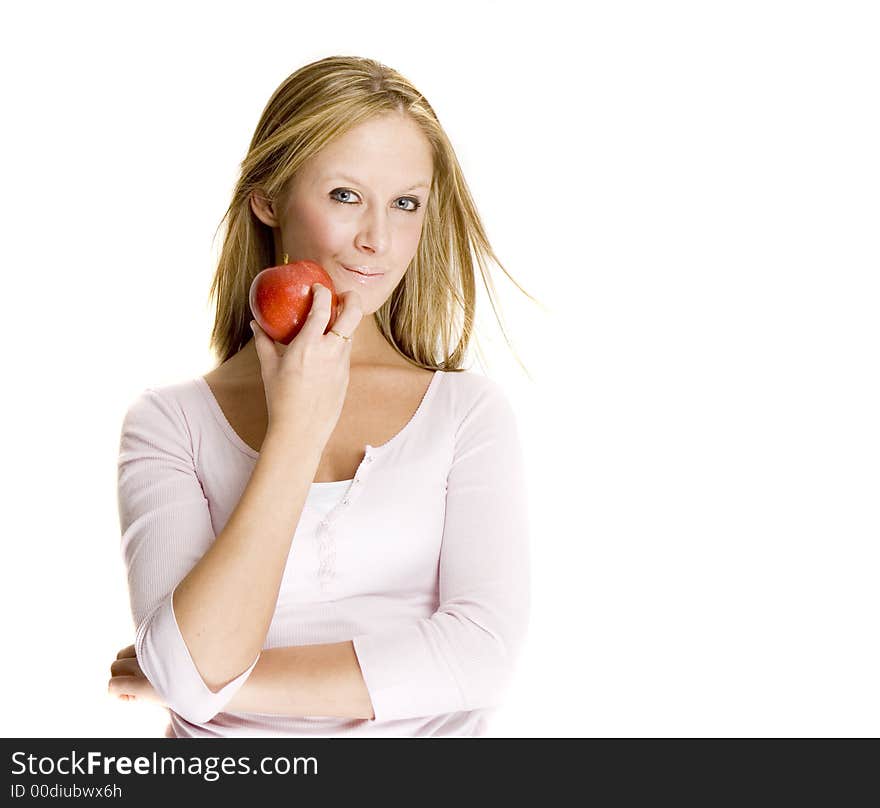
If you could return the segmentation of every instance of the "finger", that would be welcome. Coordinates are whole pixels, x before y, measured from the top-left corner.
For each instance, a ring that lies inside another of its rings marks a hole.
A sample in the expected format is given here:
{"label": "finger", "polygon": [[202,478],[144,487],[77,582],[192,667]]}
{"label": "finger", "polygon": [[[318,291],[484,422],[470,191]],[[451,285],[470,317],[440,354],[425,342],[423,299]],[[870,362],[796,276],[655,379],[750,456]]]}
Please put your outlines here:
{"label": "finger", "polygon": [[331,291],[325,286],[317,283],[312,285],[310,309],[305,321],[296,338],[301,338],[308,341],[319,338],[327,328],[331,311]]}
{"label": "finger", "polygon": [[124,675],[133,675],[140,672],[140,667],[136,658],[127,658],[123,659],[118,659],[111,664],[110,670],[111,676]]}
{"label": "finger", "polygon": [[139,692],[140,686],[137,677],[115,677],[108,681],[108,694],[112,696],[131,695],[135,695]]}
{"label": "finger", "polygon": [[128,700],[135,700],[149,702],[161,702],[160,698],[148,681],[142,677],[119,677],[108,682],[108,694],[120,698],[128,697]]}
{"label": "finger", "polygon": [[341,305],[337,311],[337,317],[331,328],[342,335],[351,336],[357,328],[364,316],[362,300],[358,292],[352,289],[340,294]]}
{"label": "finger", "polygon": [[117,659],[132,657],[136,657],[135,646],[132,644],[122,649],[117,655]]}

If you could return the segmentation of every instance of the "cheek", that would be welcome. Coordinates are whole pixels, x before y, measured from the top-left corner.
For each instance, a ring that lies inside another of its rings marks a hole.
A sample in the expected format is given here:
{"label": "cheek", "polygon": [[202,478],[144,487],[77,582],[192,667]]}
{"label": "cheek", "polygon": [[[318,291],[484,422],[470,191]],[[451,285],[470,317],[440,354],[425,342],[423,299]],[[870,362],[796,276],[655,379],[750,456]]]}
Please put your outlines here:
{"label": "cheek", "polygon": [[423,230],[423,218],[412,217],[413,220],[404,224],[399,228],[398,237],[398,242],[403,250],[409,253],[415,253]]}
{"label": "cheek", "polygon": [[347,231],[345,225],[323,211],[313,208],[302,208],[295,212],[293,216],[295,241],[307,248],[309,252],[322,252],[335,250],[341,242]]}

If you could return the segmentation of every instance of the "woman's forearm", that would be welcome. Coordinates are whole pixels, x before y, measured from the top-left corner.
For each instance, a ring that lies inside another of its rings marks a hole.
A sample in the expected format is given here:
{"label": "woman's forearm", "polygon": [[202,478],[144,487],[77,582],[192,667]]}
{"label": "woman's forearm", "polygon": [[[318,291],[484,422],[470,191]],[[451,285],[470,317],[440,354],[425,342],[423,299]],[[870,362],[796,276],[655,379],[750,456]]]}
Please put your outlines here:
{"label": "woman's forearm", "polygon": [[282,647],[265,650],[248,678],[224,709],[225,712],[248,712],[292,716],[327,716],[374,719],[374,713],[370,699],[351,640],[337,643]]}
{"label": "woman's forearm", "polygon": [[173,609],[180,631],[195,665],[207,686],[215,692],[247,669],[262,648],[274,611],[292,540],[323,451],[312,436],[291,430],[268,432],[264,440],[258,461],[235,509],[209,549],[176,588],[173,595]]}

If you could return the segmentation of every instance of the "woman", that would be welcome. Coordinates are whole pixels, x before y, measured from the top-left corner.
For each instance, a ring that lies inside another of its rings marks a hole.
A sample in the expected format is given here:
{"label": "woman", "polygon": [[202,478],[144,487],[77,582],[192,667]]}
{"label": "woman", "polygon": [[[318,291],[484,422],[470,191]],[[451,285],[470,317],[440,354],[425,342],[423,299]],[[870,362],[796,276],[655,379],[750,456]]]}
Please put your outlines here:
{"label": "woman", "polygon": [[[475,306],[472,250],[480,264],[492,254],[449,141],[428,102],[399,73],[368,59],[332,57],[307,65],[282,82],[263,111],[230,206],[224,245],[212,290],[218,305],[212,343],[221,364],[202,378],[143,392],[131,405],[123,421],[119,460],[119,511],[136,639],[111,665],[111,694],[155,699],[169,707],[168,737],[381,735],[418,736],[481,735],[509,680],[527,631],[529,601],[528,544],[522,459],[514,413],[498,384],[460,368],[470,337]],[[342,304],[330,331],[330,291],[316,284],[307,323],[287,347],[274,342],[251,319],[247,290],[258,271],[287,260],[314,259],[329,272]]]}

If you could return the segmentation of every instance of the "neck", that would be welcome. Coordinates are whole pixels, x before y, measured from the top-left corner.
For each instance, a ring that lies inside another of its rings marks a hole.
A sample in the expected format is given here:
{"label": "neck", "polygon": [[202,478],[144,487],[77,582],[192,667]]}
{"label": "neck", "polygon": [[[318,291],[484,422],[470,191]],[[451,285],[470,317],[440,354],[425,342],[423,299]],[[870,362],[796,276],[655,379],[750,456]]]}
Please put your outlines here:
{"label": "neck", "polygon": [[380,331],[373,314],[366,314],[351,335],[352,339],[351,366],[371,366],[393,364],[398,364],[405,361],[391,346]]}
{"label": "neck", "polygon": [[[361,321],[352,334],[350,364],[352,369],[392,365],[410,365],[389,344],[379,329],[372,314],[367,314]],[[254,342],[251,338],[239,352],[228,360],[229,371],[239,378],[243,379],[261,380],[260,366]],[[328,332],[327,336],[335,339],[339,339]]]}

